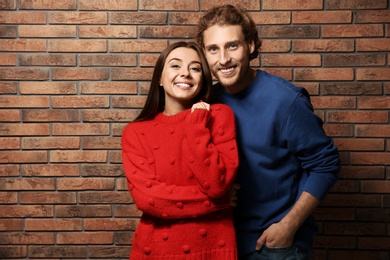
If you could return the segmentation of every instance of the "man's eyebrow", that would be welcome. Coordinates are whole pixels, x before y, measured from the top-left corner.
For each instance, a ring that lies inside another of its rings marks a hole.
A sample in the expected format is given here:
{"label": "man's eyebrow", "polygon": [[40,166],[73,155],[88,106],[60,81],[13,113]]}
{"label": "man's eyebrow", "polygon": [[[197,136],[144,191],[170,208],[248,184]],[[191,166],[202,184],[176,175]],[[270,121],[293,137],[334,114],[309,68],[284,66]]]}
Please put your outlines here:
{"label": "man's eyebrow", "polygon": [[[228,46],[234,44],[240,44],[240,40],[232,40],[234,41],[229,41],[224,44],[224,46]],[[207,49],[208,48],[218,48],[218,45],[216,44],[211,44],[204,47]]]}

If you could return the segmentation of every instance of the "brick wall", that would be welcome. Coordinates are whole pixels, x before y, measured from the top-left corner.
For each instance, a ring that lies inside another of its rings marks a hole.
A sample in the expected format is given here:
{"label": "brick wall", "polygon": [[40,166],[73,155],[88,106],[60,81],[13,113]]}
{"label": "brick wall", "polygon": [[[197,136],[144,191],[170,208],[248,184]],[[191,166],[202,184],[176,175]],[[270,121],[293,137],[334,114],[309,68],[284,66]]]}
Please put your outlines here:
{"label": "brick wall", "polygon": [[341,179],[316,211],[320,232],[316,242],[315,259],[390,259],[390,126],[389,122],[390,96],[390,13],[388,0],[256,0],[233,1],[211,0],[190,1],[186,0],[113,0],[109,1],[87,0],[0,0],[0,254],[0,258],[32,259],[36,258],[53,259],[125,259],[129,257],[132,235],[140,216],[129,194],[121,166],[120,135],[124,126],[136,116],[144,102],[154,64],[159,53],[170,41],[192,38],[198,17],[215,4],[242,2],[250,11],[264,40],[261,57],[252,64],[308,88],[317,114],[324,120],[327,133],[333,137],[340,150],[342,163]]}

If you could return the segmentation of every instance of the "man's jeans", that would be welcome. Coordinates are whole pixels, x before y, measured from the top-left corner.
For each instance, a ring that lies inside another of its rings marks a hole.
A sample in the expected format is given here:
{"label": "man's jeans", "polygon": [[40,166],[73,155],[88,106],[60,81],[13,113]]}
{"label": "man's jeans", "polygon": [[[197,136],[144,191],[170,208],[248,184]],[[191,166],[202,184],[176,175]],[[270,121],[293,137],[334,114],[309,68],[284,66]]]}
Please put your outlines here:
{"label": "man's jeans", "polygon": [[238,259],[243,260],[309,260],[310,258],[310,254],[299,249],[293,245],[289,247],[277,248],[269,248],[265,246],[264,245],[262,249],[247,256],[241,257]]}

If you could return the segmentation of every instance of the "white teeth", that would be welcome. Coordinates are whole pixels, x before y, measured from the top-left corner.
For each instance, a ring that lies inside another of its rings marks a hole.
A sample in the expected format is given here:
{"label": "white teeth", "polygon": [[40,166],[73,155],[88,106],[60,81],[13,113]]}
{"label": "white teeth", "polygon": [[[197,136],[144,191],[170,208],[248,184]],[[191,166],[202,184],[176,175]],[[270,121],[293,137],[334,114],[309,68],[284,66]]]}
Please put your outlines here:
{"label": "white teeth", "polygon": [[181,83],[179,83],[175,84],[181,87],[190,87],[190,85],[189,84]]}
{"label": "white teeth", "polygon": [[235,69],[232,67],[230,68],[224,69],[220,69],[222,73],[228,73],[232,71],[233,70]]}

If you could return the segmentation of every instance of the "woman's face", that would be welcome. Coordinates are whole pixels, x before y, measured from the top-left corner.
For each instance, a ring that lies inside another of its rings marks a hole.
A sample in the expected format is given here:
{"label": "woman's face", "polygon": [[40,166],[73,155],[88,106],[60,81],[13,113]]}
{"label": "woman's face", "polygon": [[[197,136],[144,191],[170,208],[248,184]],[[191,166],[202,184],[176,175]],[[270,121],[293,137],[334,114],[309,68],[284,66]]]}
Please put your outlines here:
{"label": "woman's face", "polygon": [[202,86],[202,69],[201,60],[198,54],[194,49],[183,47],[178,47],[170,52],[165,61],[164,67],[161,75],[160,84],[164,89],[165,93],[165,106],[179,105],[184,108],[188,108],[193,104],[193,100],[201,90]]}

